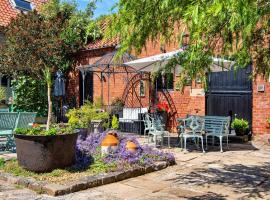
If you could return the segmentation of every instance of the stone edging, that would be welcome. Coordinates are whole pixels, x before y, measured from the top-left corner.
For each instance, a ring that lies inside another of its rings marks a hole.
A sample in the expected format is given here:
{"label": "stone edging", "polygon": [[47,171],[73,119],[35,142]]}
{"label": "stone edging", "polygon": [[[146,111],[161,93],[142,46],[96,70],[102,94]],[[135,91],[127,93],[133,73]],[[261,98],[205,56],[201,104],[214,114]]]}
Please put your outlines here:
{"label": "stone edging", "polygon": [[2,180],[12,184],[16,184],[28,188],[37,192],[43,192],[49,195],[58,196],[67,194],[83,190],[90,188],[112,183],[126,179],[139,176],[148,173],[161,170],[166,168],[171,164],[167,164],[164,160],[164,162],[157,162],[153,165],[148,167],[138,167],[133,169],[105,174],[96,175],[92,176],[84,177],[76,181],[69,182],[64,185],[49,183],[42,181],[38,181],[32,178],[28,178],[16,176],[8,173],[4,173],[0,172],[0,180]]}

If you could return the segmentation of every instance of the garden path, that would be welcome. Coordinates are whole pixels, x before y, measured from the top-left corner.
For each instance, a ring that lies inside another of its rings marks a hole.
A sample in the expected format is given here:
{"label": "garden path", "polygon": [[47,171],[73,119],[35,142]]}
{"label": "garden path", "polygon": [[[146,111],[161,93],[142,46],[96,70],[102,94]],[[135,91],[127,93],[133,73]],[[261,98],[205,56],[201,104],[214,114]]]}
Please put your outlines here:
{"label": "garden path", "polygon": [[[85,200],[89,199],[102,200],[121,200],[125,199],[130,200],[164,200],[168,199],[172,200],[179,199],[213,199],[217,200],[230,199],[270,199],[270,149],[265,142],[258,140],[250,144],[230,144],[230,150],[223,153],[218,152],[218,147],[211,149],[205,154],[195,150],[188,153],[181,152],[179,148],[165,149],[163,150],[172,152],[175,154],[177,165],[168,168],[164,170],[148,174],[142,176],[103,186],[59,197],[53,197],[38,194],[26,189],[0,181],[0,199],[12,199],[29,200],[33,199],[44,200]],[[142,143],[146,140],[141,138]]]}

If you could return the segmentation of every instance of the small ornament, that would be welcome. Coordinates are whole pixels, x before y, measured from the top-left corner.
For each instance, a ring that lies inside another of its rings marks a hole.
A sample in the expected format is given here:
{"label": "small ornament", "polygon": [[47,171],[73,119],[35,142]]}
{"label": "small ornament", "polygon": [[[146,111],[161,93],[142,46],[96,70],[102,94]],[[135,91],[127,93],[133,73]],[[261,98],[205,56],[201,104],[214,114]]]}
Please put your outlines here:
{"label": "small ornament", "polygon": [[127,141],[126,145],[126,149],[129,151],[133,152],[137,151],[138,147],[137,144],[132,141]]}
{"label": "small ornament", "polygon": [[101,149],[102,155],[107,154],[111,152],[115,152],[116,151],[118,147],[119,141],[117,137],[117,134],[112,132],[108,132],[106,136],[104,138],[101,143]]}

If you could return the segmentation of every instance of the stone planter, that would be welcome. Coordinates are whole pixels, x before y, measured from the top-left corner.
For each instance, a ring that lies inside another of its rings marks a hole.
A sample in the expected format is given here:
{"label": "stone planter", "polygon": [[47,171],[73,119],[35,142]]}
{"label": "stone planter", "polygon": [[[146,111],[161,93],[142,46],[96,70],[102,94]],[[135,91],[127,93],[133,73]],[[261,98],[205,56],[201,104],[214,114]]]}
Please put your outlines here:
{"label": "stone planter", "polygon": [[73,134],[60,135],[52,136],[34,136],[14,134],[16,145],[17,157],[19,165],[26,169],[30,171],[37,172],[49,172],[55,169],[60,168],[64,168],[72,165],[75,161],[75,151],[78,134],[77,132]]}

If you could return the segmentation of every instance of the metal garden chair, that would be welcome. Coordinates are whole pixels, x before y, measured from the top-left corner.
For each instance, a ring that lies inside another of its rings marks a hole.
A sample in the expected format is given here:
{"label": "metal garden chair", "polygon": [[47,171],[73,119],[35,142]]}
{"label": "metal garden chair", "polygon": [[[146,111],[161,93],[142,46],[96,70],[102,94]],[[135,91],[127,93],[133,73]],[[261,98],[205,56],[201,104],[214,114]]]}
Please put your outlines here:
{"label": "metal garden chair", "polygon": [[214,116],[205,116],[205,126],[204,130],[206,134],[206,147],[208,144],[208,137],[211,136],[212,136],[212,144],[214,144],[214,138],[217,137],[219,138],[220,144],[220,152],[223,152],[222,144],[224,136],[226,138],[227,144],[227,148],[229,149],[228,143],[229,127],[230,121],[230,117]]}
{"label": "metal garden chair", "polygon": [[164,125],[165,124],[161,124],[160,120],[158,120],[149,116],[149,117],[151,121],[151,127],[149,128],[149,132],[148,143],[151,136],[152,136],[154,140],[155,146],[157,146],[157,140],[159,136],[161,139],[161,146],[163,146],[164,138],[165,134],[168,138],[168,146],[170,149],[170,135],[169,131],[166,131]]}
{"label": "metal garden chair", "polygon": [[14,151],[15,149],[15,145],[13,137],[13,132],[17,125],[18,113],[10,112],[1,112],[0,115],[0,135],[1,139],[3,139],[0,143],[3,148],[4,145],[4,149],[7,151],[8,150]]}
{"label": "metal garden chair", "polygon": [[0,108],[0,112],[9,112],[9,108]]}
{"label": "metal garden chair", "polygon": [[197,139],[200,140],[201,140],[202,150],[204,154],[205,152],[203,143],[203,139],[204,119],[200,117],[193,116],[189,116],[188,118],[182,119],[180,118],[177,120],[179,124],[178,128],[179,130],[179,137],[181,144],[181,149],[183,146],[183,138],[184,140],[184,150],[188,150],[186,148],[187,139],[190,138],[194,139],[198,146],[198,142]]}
{"label": "metal garden chair", "polygon": [[32,126],[34,122],[36,117],[36,113],[32,112],[20,112],[18,116],[18,119],[17,123],[16,128],[28,128]]}

